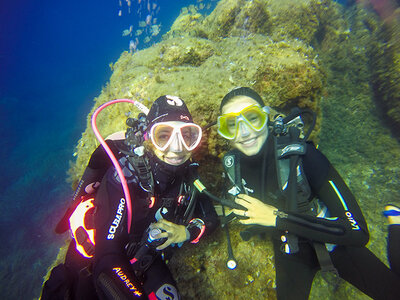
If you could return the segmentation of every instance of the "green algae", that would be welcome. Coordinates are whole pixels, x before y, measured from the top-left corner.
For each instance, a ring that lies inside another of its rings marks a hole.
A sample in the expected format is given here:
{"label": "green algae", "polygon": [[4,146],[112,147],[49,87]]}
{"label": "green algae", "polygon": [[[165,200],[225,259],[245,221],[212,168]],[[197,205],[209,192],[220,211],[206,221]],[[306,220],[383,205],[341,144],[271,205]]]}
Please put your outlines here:
{"label": "green algae", "polygon": [[398,8],[392,19],[386,22],[383,26],[379,28],[379,34],[381,43],[377,42],[378,50],[371,53],[373,57],[372,63],[373,81],[376,94],[380,101],[379,102],[387,116],[390,124],[393,125],[393,133],[398,137],[400,137],[400,56],[400,8]]}
{"label": "green algae", "polygon": [[[380,110],[376,93],[382,96],[383,105],[392,120],[397,120],[397,108],[388,104],[389,99],[398,99],[399,65],[399,50],[393,42],[397,33],[384,26],[375,15],[356,5],[345,10],[335,2],[327,0],[270,0],[266,1],[222,0],[209,16],[202,15],[193,8],[183,10],[161,42],[133,54],[126,52],[111,66],[113,73],[108,83],[94,100],[94,106],[88,117],[87,127],[76,147],[76,160],[72,162],[69,172],[71,183],[75,185],[82,174],[90,155],[98,144],[90,128],[90,117],[96,107],[114,98],[132,98],[149,106],[159,96],[165,94],[179,95],[187,104],[196,122],[203,126],[217,118],[220,98],[235,86],[250,86],[257,90],[272,108],[287,113],[293,105],[311,108],[318,113],[318,122],[313,138],[343,176],[358,200],[369,225],[371,240],[368,247],[386,263],[385,239],[386,229],[379,212],[385,202],[397,202],[400,197],[399,180],[400,169],[394,162],[400,161],[400,152],[398,141],[392,137],[383,119],[385,111]],[[249,242],[242,241],[238,233],[245,227],[232,223],[231,237],[235,255],[239,262],[237,270],[228,270],[225,266],[227,242],[221,229],[196,245],[186,245],[171,259],[170,266],[184,299],[275,299],[275,278],[271,240],[254,238]],[[225,142],[217,136],[215,128],[207,131],[196,157],[201,163],[201,176],[208,187],[217,194],[222,185],[220,157],[227,148]],[[369,298],[343,281],[336,291],[318,275],[314,282],[311,294],[311,299],[365,299]],[[125,119],[129,113],[138,113],[126,104],[119,104],[108,108],[100,114],[98,124],[103,136],[125,129]]]}

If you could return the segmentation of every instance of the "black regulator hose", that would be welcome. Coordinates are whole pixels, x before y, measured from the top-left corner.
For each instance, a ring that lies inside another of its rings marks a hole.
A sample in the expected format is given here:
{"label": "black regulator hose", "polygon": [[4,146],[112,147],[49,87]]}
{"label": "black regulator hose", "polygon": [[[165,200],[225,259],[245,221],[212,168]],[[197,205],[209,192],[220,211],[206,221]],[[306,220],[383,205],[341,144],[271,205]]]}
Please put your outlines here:
{"label": "black regulator hose", "polygon": [[211,122],[205,126],[203,127],[202,128],[203,131],[205,131],[212,127],[213,126],[217,124],[217,121],[213,121]]}
{"label": "black regulator hose", "polygon": [[207,191],[205,186],[201,183],[199,179],[196,179],[194,182],[194,186],[202,193],[206,194],[208,196],[212,199],[218,202],[224,206],[226,206],[235,209],[243,210],[247,210],[248,209],[241,205],[240,205],[235,202],[220,198],[214,195]]}
{"label": "black regulator hose", "polygon": [[303,114],[307,114],[311,115],[312,119],[312,123],[308,130],[303,139],[304,141],[308,139],[310,135],[316,124],[316,113],[310,109],[306,108],[302,109],[296,108],[292,110],[292,113],[291,113],[283,119],[283,123],[286,124],[297,117],[302,115]]}
{"label": "black regulator hose", "polygon": [[[222,225],[225,231],[227,239],[227,243],[228,257],[226,262],[226,266],[231,270],[233,270],[235,269],[237,265],[237,261],[234,256],[233,252],[232,245],[230,238],[229,230],[228,226],[228,222]],[[222,207],[223,217],[226,218],[225,209],[223,205]]]}

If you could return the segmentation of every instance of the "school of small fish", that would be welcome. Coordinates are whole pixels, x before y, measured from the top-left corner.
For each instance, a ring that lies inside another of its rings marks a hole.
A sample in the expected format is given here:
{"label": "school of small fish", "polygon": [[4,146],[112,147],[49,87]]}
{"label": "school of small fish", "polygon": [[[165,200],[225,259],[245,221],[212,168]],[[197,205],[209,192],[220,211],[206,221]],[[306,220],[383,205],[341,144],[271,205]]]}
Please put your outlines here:
{"label": "school of small fish", "polygon": [[[118,16],[128,20],[129,24],[122,32],[122,37],[129,37],[129,49],[130,53],[134,53],[139,50],[139,44],[141,44],[143,48],[149,46],[149,43],[154,42],[157,40],[162,28],[162,24],[158,20],[157,16],[160,10],[160,6],[158,5],[157,0],[119,0]],[[197,0],[197,5],[190,5],[190,11],[197,10],[210,9],[211,3],[205,4],[204,5],[203,0]],[[132,25],[132,21],[138,22]],[[185,12],[184,8],[181,12]],[[210,0],[215,1],[217,0]]]}

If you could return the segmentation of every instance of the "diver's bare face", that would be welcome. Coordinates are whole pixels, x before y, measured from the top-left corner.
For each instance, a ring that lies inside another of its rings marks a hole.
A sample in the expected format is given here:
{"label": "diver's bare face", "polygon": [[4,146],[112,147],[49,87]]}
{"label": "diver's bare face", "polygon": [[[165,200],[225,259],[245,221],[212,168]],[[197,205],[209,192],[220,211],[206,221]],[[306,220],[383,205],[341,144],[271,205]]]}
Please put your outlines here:
{"label": "diver's bare face", "polygon": [[[231,146],[237,149],[243,153],[247,156],[251,156],[256,155],[260,151],[268,136],[268,126],[265,126],[265,128],[258,132],[257,132],[245,123],[240,121],[238,126],[239,126],[236,137],[231,141]],[[259,103],[252,98],[245,96],[238,96],[231,99],[228,103],[223,106],[222,110],[222,114],[237,113],[250,106]]]}

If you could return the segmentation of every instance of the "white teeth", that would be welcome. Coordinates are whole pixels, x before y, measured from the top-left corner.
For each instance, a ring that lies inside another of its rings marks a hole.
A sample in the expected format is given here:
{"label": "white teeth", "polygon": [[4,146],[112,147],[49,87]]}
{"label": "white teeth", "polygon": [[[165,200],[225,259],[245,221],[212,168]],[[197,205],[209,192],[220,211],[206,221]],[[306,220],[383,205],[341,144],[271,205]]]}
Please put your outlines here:
{"label": "white teeth", "polygon": [[178,163],[182,161],[182,158],[165,158],[172,163]]}
{"label": "white teeth", "polygon": [[246,145],[249,144],[253,143],[255,140],[255,138],[248,140],[242,142],[242,144]]}

